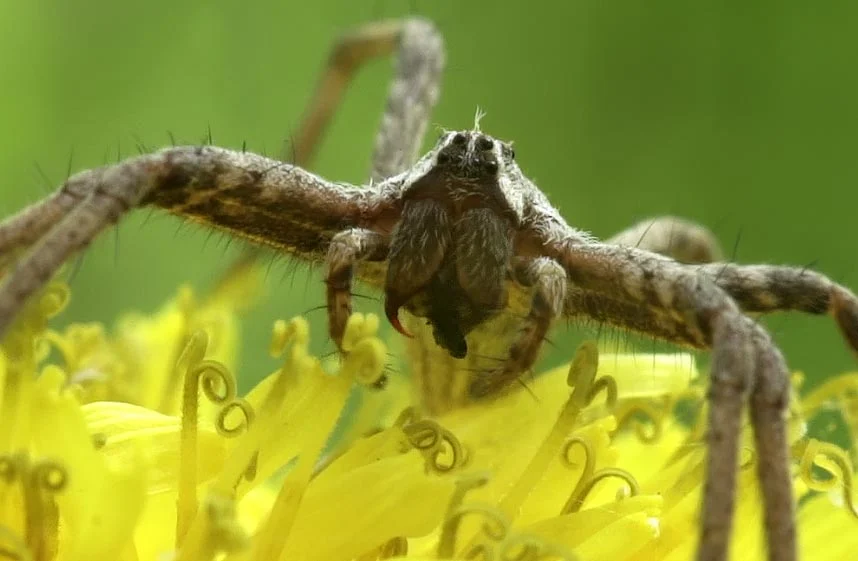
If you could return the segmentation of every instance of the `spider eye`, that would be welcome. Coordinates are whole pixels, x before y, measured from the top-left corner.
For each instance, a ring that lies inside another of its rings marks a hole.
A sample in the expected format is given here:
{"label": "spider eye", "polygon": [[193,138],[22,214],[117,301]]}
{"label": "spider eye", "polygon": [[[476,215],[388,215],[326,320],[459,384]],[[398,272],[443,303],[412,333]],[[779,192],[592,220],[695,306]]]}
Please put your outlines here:
{"label": "spider eye", "polygon": [[498,163],[494,160],[489,160],[484,163],[484,170],[490,174],[496,174],[499,169]]}
{"label": "spider eye", "polygon": [[456,133],[452,140],[453,144],[458,145],[463,145],[467,143],[467,137],[462,133]]}
{"label": "spider eye", "polygon": [[493,147],[493,141],[489,138],[482,136],[477,141],[476,146],[478,150],[485,151],[490,151]]}

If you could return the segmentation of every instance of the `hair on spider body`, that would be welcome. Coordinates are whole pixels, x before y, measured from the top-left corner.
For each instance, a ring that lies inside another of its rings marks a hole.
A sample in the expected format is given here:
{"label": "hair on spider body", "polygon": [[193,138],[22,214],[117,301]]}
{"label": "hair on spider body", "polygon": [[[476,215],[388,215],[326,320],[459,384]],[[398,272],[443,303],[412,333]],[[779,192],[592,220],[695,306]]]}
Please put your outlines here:
{"label": "hair on spider body", "polygon": [[402,332],[397,313],[403,306],[416,316],[425,318],[432,325],[435,342],[456,358],[464,358],[467,353],[466,334],[504,308],[507,300],[506,286],[514,250],[513,239],[520,220],[501,189],[499,175],[502,169],[512,164],[511,151],[502,143],[477,131],[460,131],[444,134],[436,147],[434,165],[404,189],[402,216],[393,231],[385,288],[387,316],[395,327]]}

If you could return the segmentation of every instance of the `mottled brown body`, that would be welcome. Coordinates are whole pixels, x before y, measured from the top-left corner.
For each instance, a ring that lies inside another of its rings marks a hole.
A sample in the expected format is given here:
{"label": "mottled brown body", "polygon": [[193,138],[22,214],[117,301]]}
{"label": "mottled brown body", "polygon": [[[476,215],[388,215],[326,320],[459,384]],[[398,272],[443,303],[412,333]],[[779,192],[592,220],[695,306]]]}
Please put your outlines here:
{"label": "mottled brown body", "polygon": [[465,337],[472,329],[503,309],[506,301],[506,280],[509,274],[513,255],[513,236],[518,226],[517,216],[509,206],[498,183],[499,157],[512,163],[512,150],[506,145],[497,150],[494,140],[480,133],[457,132],[451,135],[435,157],[435,165],[404,190],[402,216],[392,235],[385,289],[385,309],[392,322],[398,324],[398,309],[405,306],[412,314],[426,318],[432,326],[436,343],[456,358],[464,358],[468,352]]}
{"label": "mottled brown body", "polygon": [[[604,243],[570,226],[517,165],[511,146],[476,130],[443,133],[433,149],[418,160],[417,154],[438,90],[444,59],[441,37],[430,23],[420,20],[373,24],[345,38],[337,47],[300,136],[297,163],[288,164],[253,154],[213,147],[175,147],[71,176],[55,194],[0,223],[0,259],[26,252],[6,273],[0,286],[0,336],[11,325],[25,301],[54,275],[59,267],[132,208],[151,205],[298,257],[325,264],[329,327],[333,340],[340,346],[351,309],[351,287],[356,276],[383,290],[387,315],[398,330],[411,335],[408,345],[423,406],[432,414],[498,395],[531,369],[554,319],[582,317],[641,332],[682,345],[711,350],[707,477],[701,514],[699,560],[725,561],[733,515],[742,411],[749,405],[758,458],[757,467],[765,510],[770,560],[793,561],[797,555],[786,419],[790,387],[785,361],[763,328],[745,314],[791,309],[834,317],[848,346],[858,351],[858,297],[819,273],[793,267],[708,263],[722,256],[715,240],[706,229],[672,217],[644,221]],[[305,162],[352,73],[363,59],[398,51],[397,65],[375,151],[370,185],[360,187],[330,182],[304,169]]]}

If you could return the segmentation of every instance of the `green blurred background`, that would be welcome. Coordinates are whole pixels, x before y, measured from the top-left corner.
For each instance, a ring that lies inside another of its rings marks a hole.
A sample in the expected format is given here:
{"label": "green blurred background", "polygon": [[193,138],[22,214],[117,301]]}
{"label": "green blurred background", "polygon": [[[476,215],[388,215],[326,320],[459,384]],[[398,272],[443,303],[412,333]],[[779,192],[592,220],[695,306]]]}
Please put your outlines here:
{"label": "green blurred background", "polygon": [[[603,237],[645,217],[672,212],[710,225],[730,252],[737,239],[736,260],[813,266],[858,289],[858,247],[853,226],[858,205],[858,168],[856,164],[858,3],[641,0],[622,2],[571,1],[337,0],[234,2],[2,0],[0,23],[0,217],[44,196],[49,188],[33,167],[36,162],[55,185],[64,179],[71,154],[74,171],[133,153],[138,141],[151,148],[168,144],[168,130],[183,142],[200,142],[210,127],[216,144],[278,154],[299,120],[334,38],[351,27],[378,18],[422,14],[435,20],[447,38],[448,60],[442,98],[433,120],[446,128],[470,128],[477,105],[488,111],[482,127],[493,135],[515,140],[519,162],[572,223]],[[236,252],[223,239],[165,216],[143,223],[145,211],[122,223],[117,236],[107,233],[89,250],[73,282],[74,300],[62,320],[112,320],[121,310],[153,310],[185,280],[205,289]],[[382,59],[360,72],[313,168],[327,178],[363,182],[390,72],[390,61]],[[258,377],[271,368],[265,353],[271,321],[305,311],[324,302],[318,273],[308,274],[280,261],[271,268],[265,301],[247,318],[242,377]],[[855,366],[829,319],[776,315],[766,320],[792,364],[817,379]],[[559,327],[545,365],[567,359],[581,331]],[[324,349],[324,313],[314,312],[317,349]]]}

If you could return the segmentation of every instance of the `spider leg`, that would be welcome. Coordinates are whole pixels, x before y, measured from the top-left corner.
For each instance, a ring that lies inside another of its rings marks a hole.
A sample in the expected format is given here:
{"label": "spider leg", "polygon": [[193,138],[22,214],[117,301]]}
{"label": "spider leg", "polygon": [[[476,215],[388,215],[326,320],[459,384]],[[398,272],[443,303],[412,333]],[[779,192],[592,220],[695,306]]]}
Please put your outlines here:
{"label": "spider leg", "polygon": [[[476,398],[494,394],[509,386],[533,366],[538,356],[538,352],[554,319],[561,315],[569,318],[588,318],[602,324],[610,324],[620,328],[650,335],[680,346],[701,349],[707,348],[708,344],[702,331],[662,310],[627,299],[613,297],[594,291],[583,290],[573,285],[566,286],[566,272],[558,263],[548,258],[527,259],[516,257],[513,268],[513,279],[521,286],[530,289],[533,294],[529,311],[523,321],[523,328],[512,344],[508,357],[501,368],[482,371],[478,368],[472,368],[477,374],[471,383],[470,396]],[[557,307],[557,302],[562,302],[562,306]]]}
{"label": "spider leg", "polygon": [[802,268],[783,266],[761,265],[739,265],[728,263],[714,263],[698,267],[697,270],[711,278],[747,312],[766,312],[782,310],[794,310],[814,314],[830,314],[836,321],[844,337],[853,350],[858,352],[858,299],[851,291],[819,273]]}
{"label": "spider leg", "polygon": [[583,290],[574,286],[568,286],[563,315],[569,319],[589,319],[601,324],[608,324],[624,329],[655,337],[679,346],[698,349],[707,349],[707,343],[701,331],[681,321],[674,316],[663,311],[630,300],[613,298],[601,293]]}
{"label": "spider leg", "polygon": [[516,258],[513,263],[513,277],[519,284],[533,289],[532,303],[523,324],[521,331],[510,347],[508,358],[498,370],[473,377],[469,390],[471,397],[478,398],[496,393],[497,389],[508,386],[533,366],[553,320],[561,315],[566,301],[566,271],[555,261],[548,258]]}
{"label": "spider leg", "polygon": [[328,272],[325,280],[327,287],[327,302],[329,333],[338,348],[342,348],[342,340],[348,319],[352,312],[352,300],[351,289],[356,265],[360,261],[383,261],[389,252],[389,240],[384,236],[370,230],[355,228],[338,233],[332,238],[327,255]]}
{"label": "spider leg", "polygon": [[[581,290],[576,287],[558,293],[553,287],[558,279],[565,285],[565,272],[559,264],[549,259],[518,260],[513,270],[515,281],[529,288],[538,287],[530,311],[525,319],[522,333],[512,345],[509,358],[501,370],[476,377],[472,383],[470,391],[472,397],[483,397],[508,385],[533,366],[552,320],[560,314],[561,309],[546,307],[545,297],[539,293],[560,294],[559,302],[565,301],[563,307],[567,317],[586,316],[601,322],[617,324],[624,328],[650,334],[683,346],[705,347],[701,333],[669,316],[635,302],[613,299],[597,293]],[[640,222],[610,238],[607,243],[635,247],[655,252],[686,263],[699,263],[710,262],[722,256],[722,251],[714,235],[705,227],[680,218],[665,216]]]}
{"label": "spider leg", "polygon": [[[0,223],[0,239],[22,239],[16,232],[27,225],[38,225],[39,229],[27,234],[28,239],[38,240],[27,255],[9,269],[0,287],[0,336],[4,332],[26,299],[44,285],[71,255],[86,247],[100,232],[135,206],[154,205],[190,220],[206,224],[307,259],[321,261],[331,239],[340,231],[375,223],[378,215],[391,212],[389,201],[377,191],[329,182],[300,168],[256,155],[211,147],[179,147],[129,159],[114,165],[78,173],[67,180],[57,193],[68,193],[76,201],[60,220],[55,220],[57,200],[66,200],[57,195]],[[397,189],[395,181],[386,188]]]}
{"label": "spider leg", "polygon": [[790,472],[789,437],[785,416],[790,397],[790,386],[787,366],[781,352],[768,339],[768,335],[760,328],[756,328],[754,340],[758,350],[756,379],[757,384],[751,396],[750,415],[752,423],[756,448],[757,473],[763,498],[766,530],[768,538],[769,558],[773,560],[794,560],[796,556],[796,545],[795,505],[792,496],[792,476]]}
{"label": "spider leg", "polygon": [[670,216],[663,216],[642,221],[622,231],[608,239],[607,243],[649,250],[667,256],[684,263],[708,263],[723,260],[723,252],[717,239],[711,231],[702,225],[681,218]]}
{"label": "spider leg", "polygon": [[[703,561],[724,561],[727,557],[735,504],[736,478],[742,409],[749,396],[753,395],[754,410],[752,420],[758,440],[774,438],[764,449],[769,456],[758,468],[767,508],[793,503],[791,481],[787,468],[789,464],[788,450],[783,445],[786,433],[786,409],[789,393],[788,374],[779,353],[761,327],[742,314],[734,300],[707,275],[697,274],[694,269],[646,251],[592,242],[582,243],[576,239],[571,241],[548,241],[543,249],[563,265],[571,282],[583,289],[601,293],[615,299],[635,302],[667,312],[700,332],[712,353],[711,380],[708,396],[709,401],[707,474],[701,516],[701,535],[697,559]],[[770,560],[789,561],[795,559],[796,544],[792,516],[773,515],[767,521]]]}
{"label": "spider leg", "polygon": [[440,75],[444,65],[443,39],[437,29],[426,19],[411,19],[375,22],[364,25],[342,36],[333,49],[295,140],[294,147],[294,163],[303,166],[310,162],[322,136],[356,71],[369,60],[398,51],[395,73],[390,88],[384,114],[376,139],[372,163],[372,180],[377,181],[400,173],[416,161],[431,112],[438,99],[440,88]]}
{"label": "spider leg", "polygon": [[31,205],[5,221],[0,229],[0,256],[4,256],[21,249],[25,249],[37,241],[42,234],[59,221],[81,200],[81,195],[73,192],[68,189],[60,189],[46,198]]}

